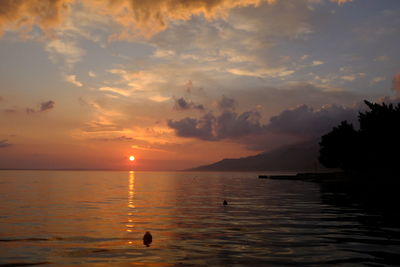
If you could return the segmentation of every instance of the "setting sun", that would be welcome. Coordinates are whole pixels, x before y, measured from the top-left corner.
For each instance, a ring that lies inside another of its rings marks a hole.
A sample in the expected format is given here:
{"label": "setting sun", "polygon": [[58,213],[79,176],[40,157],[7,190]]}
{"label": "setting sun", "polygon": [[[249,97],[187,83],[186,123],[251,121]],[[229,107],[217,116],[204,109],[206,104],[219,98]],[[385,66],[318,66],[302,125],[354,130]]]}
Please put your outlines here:
{"label": "setting sun", "polygon": [[134,161],[135,159],[135,157],[134,156],[130,156],[129,159],[130,161]]}

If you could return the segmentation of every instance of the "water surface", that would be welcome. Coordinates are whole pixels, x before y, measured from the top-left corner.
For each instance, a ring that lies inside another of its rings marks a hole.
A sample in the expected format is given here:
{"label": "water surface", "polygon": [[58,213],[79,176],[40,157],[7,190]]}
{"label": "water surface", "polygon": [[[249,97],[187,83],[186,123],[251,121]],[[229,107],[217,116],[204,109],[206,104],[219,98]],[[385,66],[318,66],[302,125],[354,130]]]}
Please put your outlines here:
{"label": "water surface", "polygon": [[[107,266],[154,265],[160,266],[169,265],[305,265],[318,266],[323,264],[381,266],[399,265],[400,241],[400,226],[386,223],[381,214],[368,211],[356,203],[341,205],[336,204],[329,192],[322,192],[317,184],[298,181],[282,181],[258,179],[256,173],[188,173],[84,171],[0,171],[0,265],[15,264],[33,264],[74,266],[81,265]],[[146,231],[152,232],[153,240],[149,247],[145,246],[142,239]],[[229,201],[227,206],[222,205],[223,200]]]}

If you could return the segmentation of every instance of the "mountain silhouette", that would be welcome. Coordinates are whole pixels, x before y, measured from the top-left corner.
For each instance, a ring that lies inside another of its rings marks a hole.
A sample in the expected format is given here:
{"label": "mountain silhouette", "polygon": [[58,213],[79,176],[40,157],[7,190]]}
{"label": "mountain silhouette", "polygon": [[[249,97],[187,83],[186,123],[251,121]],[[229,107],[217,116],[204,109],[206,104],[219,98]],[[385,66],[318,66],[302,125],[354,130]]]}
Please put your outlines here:
{"label": "mountain silhouette", "polygon": [[315,171],[316,168],[322,168],[318,161],[319,147],[318,140],[313,140],[307,142],[289,145],[287,145],[271,151],[262,153],[252,156],[234,159],[224,159],[213,164],[196,167],[188,170],[191,171],[311,171]]}

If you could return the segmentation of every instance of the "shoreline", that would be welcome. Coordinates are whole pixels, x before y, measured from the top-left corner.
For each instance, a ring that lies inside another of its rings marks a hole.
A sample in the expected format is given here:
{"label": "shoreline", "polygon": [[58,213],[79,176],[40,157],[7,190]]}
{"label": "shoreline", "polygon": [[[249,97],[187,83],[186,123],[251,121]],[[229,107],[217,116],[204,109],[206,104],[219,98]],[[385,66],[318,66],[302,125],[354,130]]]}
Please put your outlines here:
{"label": "shoreline", "polygon": [[356,172],[352,173],[348,172],[312,172],[298,173],[294,175],[259,175],[258,178],[260,179],[283,180],[292,180],[309,182],[324,183],[350,183],[367,184],[371,183],[378,184],[400,184],[400,180],[399,175],[391,172],[376,172]]}
{"label": "shoreline", "polygon": [[278,176],[267,176],[259,175],[260,179],[295,181],[309,182],[319,184],[321,192],[327,192],[331,194],[333,198],[337,201],[345,199],[353,203],[358,203],[365,206],[391,214],[398,209],[397,204],[400,199],[399,189],[400,183],[399,176],[394,173],[376,172],[353,173],[339,172],[334,172],[330,173],[297,173],[296,175]]}

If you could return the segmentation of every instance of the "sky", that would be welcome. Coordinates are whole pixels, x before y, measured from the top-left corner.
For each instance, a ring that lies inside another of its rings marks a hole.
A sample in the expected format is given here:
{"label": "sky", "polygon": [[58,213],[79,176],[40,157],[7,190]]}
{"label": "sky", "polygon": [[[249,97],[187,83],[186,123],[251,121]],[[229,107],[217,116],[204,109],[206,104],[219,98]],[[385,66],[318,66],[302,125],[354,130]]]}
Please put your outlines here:
{"label": "sky", "polygon": [[[0,168],[35,169],[102,169],[169,170],[183,169],[211,163],[226,158],[238,158],[272,150],[285,145],[302,142],[319,137],[344,119],[355,122],[363,100],[396,102],[400,88],[400,0],[104,0],[0,0]],[[135,155],[136,161],[128,162],[129,155]]]}

